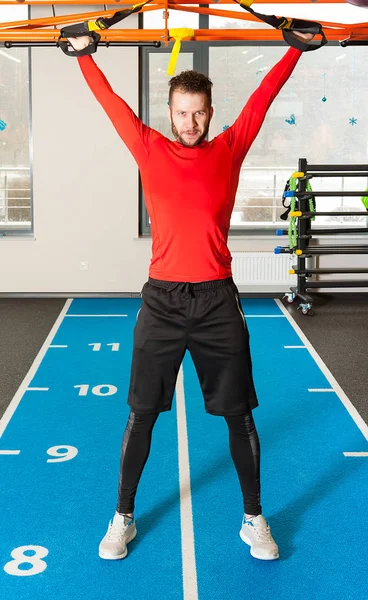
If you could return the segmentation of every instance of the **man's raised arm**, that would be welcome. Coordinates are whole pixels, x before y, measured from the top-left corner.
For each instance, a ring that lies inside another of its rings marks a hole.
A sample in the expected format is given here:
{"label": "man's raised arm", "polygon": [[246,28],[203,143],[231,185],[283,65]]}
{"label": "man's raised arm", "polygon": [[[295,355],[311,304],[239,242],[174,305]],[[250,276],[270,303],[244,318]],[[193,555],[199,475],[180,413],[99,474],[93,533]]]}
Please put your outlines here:
{"label": "man's raised arm", "polygon": [[292,73],[302,53],[302,52],[294,48],[290,48],[283,57],[271,70],[263,79],[260,85],[250,97],[234,124],[223,133],[221,135],[226,142],[232,149],[234,153],[235,160],[243,161],[249,149],[260,129],[270,105]]}
{"label": "man's raised arm", "polygon": [[[139,166],[147,157],[149,145],[153,138],[160,134],[143,123],[123,99],[115,93],[104,75],[93,60],[91,56],[82,56],[77,59],[82,72],[87,83],[92,92],[107,114],[119,135],[133,155]],[[70,40],[76,49],[82,49],[83,40],[90,39],[81,37]]]}

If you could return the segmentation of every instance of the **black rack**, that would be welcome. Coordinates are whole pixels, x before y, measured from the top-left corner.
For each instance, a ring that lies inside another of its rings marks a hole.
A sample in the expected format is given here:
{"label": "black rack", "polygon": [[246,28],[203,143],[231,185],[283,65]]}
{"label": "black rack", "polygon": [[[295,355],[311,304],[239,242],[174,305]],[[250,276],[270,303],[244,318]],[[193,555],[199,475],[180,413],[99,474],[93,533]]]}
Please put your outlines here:
{"label": "black rack", "polygon": [[295,216],[297,216],[297,249],[279,247],[276,253],[285,252],[290,253],[295,252],[297,259],[297,265],[294,265],[290,273],[297,275],[297,287],[291,287],[291,292],[285,295],[286,300],[291,304],[298,296],[302,301],[298,307],[305,314],[313,315],[312,307],[313,301],[307,290],[319,288],[349,288],[368,287],[368,279],[323,281],[310,280],[311,275],[328,274],[361,274],[368,273],[368,268],[308,268],[306,260],[313,256],[331,254],[368,254],[368,235],[367,242],[359,245],[334,244],[319,246],[313,246],[313,237],[334,234],[368,234],[368,228],[346,228],[312,229],[312,217],[326,215],[341,216],[364,215],[368,218],[368,212],[364,209],[360,212],[310,212],[309,200],[318,197],[364,196],[368,195],[367,191],[346,191],[324,192],[307,191],[307,182],[314,177],[368,177],[368,164],[358,165],[317,165],[308,164],[307,159],[299,159],[299,173],[293,174],[299,181],[298,190],[294,193],[297,198]]}

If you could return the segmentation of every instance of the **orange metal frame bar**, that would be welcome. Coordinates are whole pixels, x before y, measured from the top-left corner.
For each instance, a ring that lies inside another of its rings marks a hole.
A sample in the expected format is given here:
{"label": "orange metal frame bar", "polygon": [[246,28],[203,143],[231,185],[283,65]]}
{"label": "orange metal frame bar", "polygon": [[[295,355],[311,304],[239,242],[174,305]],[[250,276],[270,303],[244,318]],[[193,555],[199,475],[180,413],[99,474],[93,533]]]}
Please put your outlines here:
{"label": "orange metal frame bar", "polygon": [[[163,10],[164,24],[163,29],[154,30],[144,29],[109,29],[100,32],[102,43],[113,42],[149,42],[160,41],[166,45],[174,39],[170,36],[169,19],[169,10],[177,10],[249,21],[259,21],[252,14],[194,6],[185,6],[193,0],[163,0],[144,7],[142,11]],[[84,13],[42,18],[12,22],[0,23],[0,42],[57,42],[60,35],[59,29],[68,24],[92,20],[102,16],[107,17],[113,15],[122,5],[131,6],[133,1],[125,0],[120,0],[113,9]],[[194,37],[188,39],[199,41],[232,41],[236,40],[251,41],[276,41],[283,40],[281,31],[269,28],[265,29],[262,22],[259,29],[198,29],[194,31]],[[333,22],[321,22],[327,38],[332,41],[340,41],[349,38],[368,40],[368,22],[351,25],[341,24]],[[47,4],[42,0],[30,0],[21,4]],[[94,0],[79,0],[78,5],[95,4]],[[58,0],[52,4],[76,4],[67,0]],[[231,2],[231,0],[219,0],[217,5]],[[21,2],[8,0],[7,4],[18,4]],[[320,2],[328,3],[333,0],[320,0]],[[295,0],[289,0],[288,4],[293,4]]]}
{"label": "orange metal frame bar", "polygon": [[[97,5],[101,6],[103,3],[99,0],[55,0],[51,2],[48,0],[0,0],[0,5],[43,5],[47,6],[54,5]],[[310,4],[311,0],[267,0],[267,4],[277,4],[281,3],[290,4]],[[109,5],[116,5],[117,8],[123,6],[131,6],[133,1],[127,0],[109,0]],[[328,4],[345,3],[345,0],[318,0],[318,4]],[[216,2],[213,0],[206,0],[205,4],[231,4],[231,0],[219,0]],[[172,0],[171,4],[193,4],[193,0]]]}

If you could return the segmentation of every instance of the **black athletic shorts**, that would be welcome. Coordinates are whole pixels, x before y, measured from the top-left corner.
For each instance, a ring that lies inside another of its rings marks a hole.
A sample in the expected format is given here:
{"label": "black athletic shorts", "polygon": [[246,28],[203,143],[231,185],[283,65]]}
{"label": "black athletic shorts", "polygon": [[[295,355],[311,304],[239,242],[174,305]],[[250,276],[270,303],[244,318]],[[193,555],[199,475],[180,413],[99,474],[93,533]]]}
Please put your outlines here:
{"label": "black athletic shorts", "polygon": [[162,281],[150,278],[142,290],[142,304],[134,331],[134,343],[128,403],[135,413],[156,413],[170,410],[178,372],[186,350],[191,354],[198,376],[205,402],[205,409],[209,414],[227,416],[244,414],[258,406],[253,380],[249,341],[249,334],[241,307],[238,290],[232,278],[196,283],[189,283]]}

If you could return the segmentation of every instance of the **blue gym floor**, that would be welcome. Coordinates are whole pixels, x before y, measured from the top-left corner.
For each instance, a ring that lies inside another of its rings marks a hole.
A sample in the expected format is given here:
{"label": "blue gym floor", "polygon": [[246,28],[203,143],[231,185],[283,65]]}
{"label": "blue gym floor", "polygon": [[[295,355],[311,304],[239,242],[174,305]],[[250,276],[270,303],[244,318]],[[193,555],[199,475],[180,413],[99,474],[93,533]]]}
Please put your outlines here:
{"label": "blue gym floor", "polygon": [[2,474],[0,528],[0,600],[310,600],[368,600],[367,519],[368,428],[357,416],[331,375],[322,365],[279,304],[270,299],[242,301],[250,332],[255,382],[261,405],[253,412],[261,441],[262,505],[280,549],[280,561],[256,561],[238,535],[242,517],[241,492],[228,450],[227,429],[223,418],[206,415],[192,360],[187,354],[178,381],[177,400],[171,412],[160,415],[154,431],[151,454],[141,481],[136,503],[137,537],[129,546],[129,555],[124,561],[104,561],[98,557],[98,545],[115,510],[121,439],[129,411],[126,401],[129,378],[133,329],[140,304],[140,299],[81,299],[68,302],[1,423],[0,462]]}

